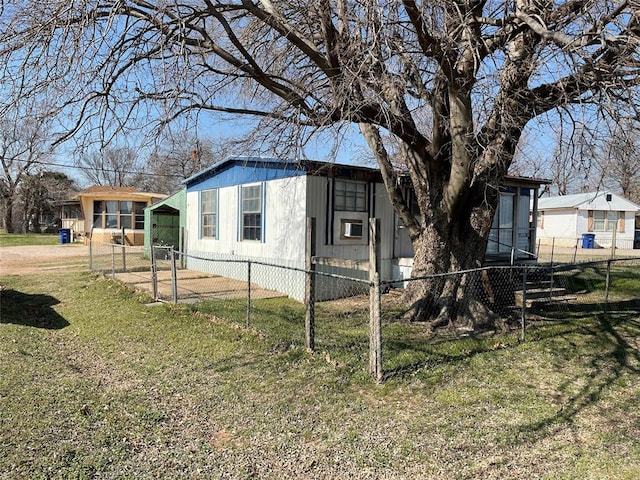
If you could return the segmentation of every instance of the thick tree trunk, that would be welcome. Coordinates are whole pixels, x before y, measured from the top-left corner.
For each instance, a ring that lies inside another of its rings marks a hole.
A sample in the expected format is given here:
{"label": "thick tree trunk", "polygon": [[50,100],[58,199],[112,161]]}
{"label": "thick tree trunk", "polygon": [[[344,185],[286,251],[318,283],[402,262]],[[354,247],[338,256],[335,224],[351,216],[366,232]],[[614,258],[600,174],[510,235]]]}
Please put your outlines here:
{"label": "thick tree trunk", "polygon": [[480,198],[477,192],[472,192],[461,211],[461,216],[449,222],[436,212],[432,214],[433,223],[424,225],[420,234],[414,238],[414,261],[411,281],[407,285],[405,299],[410,306],[406,313],[406,317],[413,321],[425,321],[433,328],[445,325],[457,328],[465,328],[472,329],[493,323],[497,318],[486,305],[486,286],[480,271],[475,270],[482,266],[486,247],[486,242],[497,200],[497,195],[484,195]]}
{"label": "thick tree trunk", "polygon": [[7,233],[14,233],[13,216],[13,198],[5,198],[5,202],[3,214],[3,219],[2,219],[4,227]]}

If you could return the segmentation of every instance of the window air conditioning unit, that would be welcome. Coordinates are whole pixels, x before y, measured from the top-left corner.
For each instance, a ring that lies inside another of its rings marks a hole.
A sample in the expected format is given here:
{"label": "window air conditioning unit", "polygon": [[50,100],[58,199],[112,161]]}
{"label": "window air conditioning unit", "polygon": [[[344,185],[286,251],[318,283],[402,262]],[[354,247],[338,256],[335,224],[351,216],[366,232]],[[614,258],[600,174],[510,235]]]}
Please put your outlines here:
{"label": "window air conditioning unit", "polygon": [[344,237],[349,238],[362,238],[363,234],[363,223],[358,223],[346,222],[344,225]]}

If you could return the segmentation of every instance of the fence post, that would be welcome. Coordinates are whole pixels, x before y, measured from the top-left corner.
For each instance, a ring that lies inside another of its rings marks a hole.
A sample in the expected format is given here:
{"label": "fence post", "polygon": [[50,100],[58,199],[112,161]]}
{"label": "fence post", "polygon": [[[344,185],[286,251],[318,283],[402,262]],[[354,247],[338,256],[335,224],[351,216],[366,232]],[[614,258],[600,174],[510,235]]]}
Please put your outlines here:
{"label": "fence post", "polygon": [[246,322],[246,326],[248,327],[250,326],[251,306],[251,260],[247,260],[247,299]]}
{"label": "fence post", "polygon": [[123,226],[122,231],[122,254],[123,268],[123,272],[127,272],[126,263],[126,256],[125,243],[126,245],[125,236],[125,229]]}
{"label": "fence post", "polygon": [[605,285],[605,312],[609,311],[608,310],[608,303],[610,284],[611,262],[613,261],[610,259],[608,259],[607,262],[606,278]]}
{"label": "fence post", "polygon": [[172,289],[172,300],[174,304],[178,302],[178,291],[177,278],[176,259],[175,251],[172,247],[170,251],[171,253],[171,267]]}
{"label": "fence post", "polygon": [[315,229],[316,219],[307,216],[306,223],[306,239],[305,243],[306,247],[305,264],[306,275],[305,288],[305,345],[308,350],[314,351],[315,347],[315,283],[316,279],[315,270],[315,265],[312,258],[315,254]]}
{"label": "fence post", "polygon": [[150,255],[151,253],[151,277],[152,289],[153,297],[154,301],[158,301],[158,288],[157,267],[155,251],[155,246],[151,243]]}
{"label": "fence post", "polygon": [[549,293],[549,300],[551,303],[553,295],[554,277],[554,261],[553,263],[555,244],[555,237],[552,237],[552,248],[551,252],[550,269]]}
{"label": "fence post", "polygon": [[379,248],[379,238],[378,219],[372,218],[369,221],[369,269],[370,291],[370,319],[369,338],[370,342],[369,363],[370,372],[376,382],[382,381],[382,346],[381,323],[381,305],[380,278],[378,270]]}
{"label": "fence post", "polygon": [[616,220],[612,233],[611,254],[611,259],[615,259],[616,246],[617,242],[617,236],[618,224],[619,220]]}
{"label": "fence post", "polygon": [[111,245],[110,243],[111,247],[112,267],[112,279],[115,279],[115,246],[112,242]]}
{"label": "fence post", "polygon": [[95,227],[92,227],[90,232],[89,243],[89,270],[93,272],[93,239],[92,241],[93,233],[93,228]]}
{"label": "fence post", "polygon": [[376,272],[371,290],[370,329],[370,372],[377,383],[381,382],[383,374],[382,361],[382,346],[381,323],[381,294],[379,273]]}
{"label": "fence post", "polygon": [[527,308],[526,304],[527,300],[527,272],[528,268],[526,265],[523,267],[522,284],[522,299],[521,322],[521,342],[525,342],[526,324],[526,314]]}

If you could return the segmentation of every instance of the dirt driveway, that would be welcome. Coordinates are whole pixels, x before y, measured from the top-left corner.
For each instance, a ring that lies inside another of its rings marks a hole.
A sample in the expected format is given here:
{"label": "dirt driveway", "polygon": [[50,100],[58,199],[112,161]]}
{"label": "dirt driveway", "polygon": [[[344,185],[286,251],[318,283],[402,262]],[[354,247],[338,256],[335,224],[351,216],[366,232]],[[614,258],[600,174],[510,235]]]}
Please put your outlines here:
{"label": "dirt driveway", "polygon": [[89,258],[89,247],[81,244],[58,244],[60,245],[37,246],[22,246],[0,247],[0,275],[18,275],[57,271],[63,272],[88,270]]}

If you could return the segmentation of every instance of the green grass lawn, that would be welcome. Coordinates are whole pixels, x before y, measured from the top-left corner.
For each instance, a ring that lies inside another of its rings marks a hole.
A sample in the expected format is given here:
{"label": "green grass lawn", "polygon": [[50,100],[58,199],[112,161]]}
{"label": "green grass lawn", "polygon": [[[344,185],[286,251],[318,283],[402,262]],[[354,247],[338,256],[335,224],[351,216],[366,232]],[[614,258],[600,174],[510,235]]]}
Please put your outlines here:
{"label": "green grass lawn", "polygon": [[60,239],[59,234],[37,234],[33,233],[25,234],[12,234],[0,233],[0,247],[7,246],[39,245],[54,245],[60,243]]}
{"label": "green grass lawn", "polygon": [[327,305],[318,305],[317,353],[304,350],[304,312],[298,303],[282,299],[255,301],[250,326],[245,328],[242,303],[144,306],[148,299],[118,284],[83,273],[2,276],[0,344],[0,478],[109,478],[412,479],[543,478],[552,479],[639,479],[640,475],[640,313],[637,305],[605,315],[591,311],[556,323],[542,322],[530,326],[527,343],[518,343],[516,334],[457,339],[428,336],[420,326],[386,322],[383,328],[386,382],[376,386],[367,375],[366,316],[356,308],[340,314]]}

